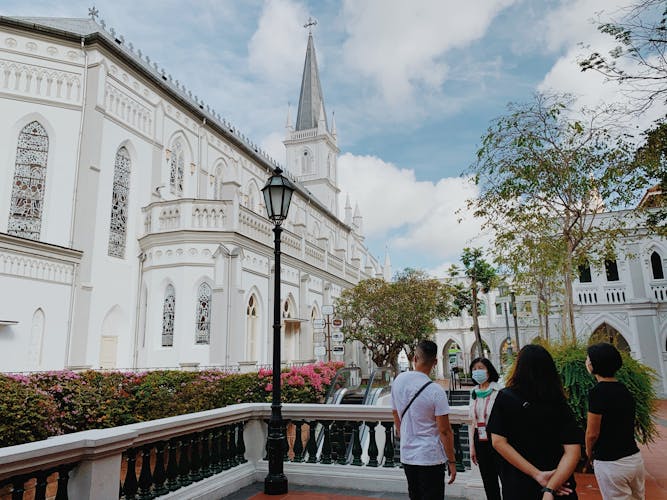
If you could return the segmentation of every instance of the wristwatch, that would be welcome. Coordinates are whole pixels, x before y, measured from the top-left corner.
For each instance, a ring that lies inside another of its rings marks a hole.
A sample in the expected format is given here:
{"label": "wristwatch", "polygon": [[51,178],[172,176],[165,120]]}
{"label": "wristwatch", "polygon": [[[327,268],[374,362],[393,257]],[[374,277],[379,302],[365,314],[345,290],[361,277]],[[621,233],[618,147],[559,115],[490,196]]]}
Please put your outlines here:
{"label": "wristwatch", "polygon": [[551,488],[544,486],[541,491],[544,493],[545,492],[551,493],[555,498],[556,494],[556,491]]}

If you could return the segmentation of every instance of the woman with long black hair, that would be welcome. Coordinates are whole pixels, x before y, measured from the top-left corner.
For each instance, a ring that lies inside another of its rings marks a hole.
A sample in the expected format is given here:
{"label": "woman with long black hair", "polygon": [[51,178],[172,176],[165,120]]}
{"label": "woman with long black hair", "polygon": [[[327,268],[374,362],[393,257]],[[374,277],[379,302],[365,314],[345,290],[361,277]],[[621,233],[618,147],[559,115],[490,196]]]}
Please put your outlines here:
{"label": "woman with long black hair", "polygon": [[573,414],[567,404],[561,380],[552,357],[544,347],[537,345],[526,345],[520,350],[506,388],[499,392],[488,422],[488,431],[491,435],[493,448],[501,455],[500,474],[504,498],[514,500],[553,500],[557,494],[559,499],[577,499],[573,472],[580,459],[583,434],[577,425]]}

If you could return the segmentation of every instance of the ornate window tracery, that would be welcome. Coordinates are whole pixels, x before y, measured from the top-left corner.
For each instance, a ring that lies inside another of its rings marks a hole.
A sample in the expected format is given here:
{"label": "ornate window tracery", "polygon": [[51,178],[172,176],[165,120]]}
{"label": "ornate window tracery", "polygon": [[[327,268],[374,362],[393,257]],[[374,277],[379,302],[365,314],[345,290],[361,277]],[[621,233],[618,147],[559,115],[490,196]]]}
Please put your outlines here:
{"label": "ornate window tracery", "polygon": [[249,299],[246,312],[246,357],[248,361],[257,361],[257,356],[258,331],[259,323],[259,317],[257,305],[257,299],[253,293]]}
{"label": "ornate window tracery", "polygon": [[170,173],[170,186],[173,193],[180,194],[183,192],[184,166],[185,161],[183,147],[180,140],[176,140],[172,146],[171,155],[169,159]]}
{"label": "ornate window tracery", "polygon": [[211,292],[211,287],[206,283],[202,283],[199,287],[198,291],[196,336],[195,339],[196,344],[210,344],[210,314]]}
{"label": "ornate window tracery", "polygon": [[39,241],[40,235],[44,198],[49,139],[44,127],[38,121],[33,121],[22,129],[18,137],[14,177],[13,181],[8,229],[8,233],[12,235]]}
{"label": "ornate window tracery", "polygon": [[172,347],[173,345],[175,310],[175,291],[173,285],[169,284],[166,289],[163,307],[162,347]]}
{"label": "ornate window tracery", "polygon": [[130,180],[131,164],[129,153],[125,147],[121,147],[116,154],[114,172],[112,198],[109,241],[108,251],[108,255],[121,258],[125,257],[126,238],[128,211],[129,185]]}

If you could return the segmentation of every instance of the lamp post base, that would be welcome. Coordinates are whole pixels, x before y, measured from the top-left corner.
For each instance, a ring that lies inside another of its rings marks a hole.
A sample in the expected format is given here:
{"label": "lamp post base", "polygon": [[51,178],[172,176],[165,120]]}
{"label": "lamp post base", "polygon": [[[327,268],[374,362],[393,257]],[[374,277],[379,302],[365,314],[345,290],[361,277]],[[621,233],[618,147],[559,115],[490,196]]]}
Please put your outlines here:
{"label": "lamp post base", "polygon": [[277,495],[286,494],[288,491],[288,482],[287,478],[284,474],[280,474],[274,475],[269,474],[265,479],[264,484],[264,493],[268,495]]}

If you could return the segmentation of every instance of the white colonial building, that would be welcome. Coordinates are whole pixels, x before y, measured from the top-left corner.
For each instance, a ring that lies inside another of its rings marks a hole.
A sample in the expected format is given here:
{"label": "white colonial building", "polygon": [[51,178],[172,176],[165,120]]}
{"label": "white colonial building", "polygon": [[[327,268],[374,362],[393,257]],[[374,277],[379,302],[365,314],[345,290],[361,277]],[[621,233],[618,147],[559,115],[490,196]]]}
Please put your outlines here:
{"label": "white colonial building", "polygon": [[[0,319],[0,365],[3,371],[58,369],[65,367],[122,368],[256,364],[269,362],[271,350],[273,243],[272,224],[267,220],[260,191],[276,164],[257,146],[120,36],[93,15],[91,19],[29,18],[0,18]],[[315,359],[312,323],[342,290],[367,277],[383,276],[383,268],[364,246],[361,215],[347,203],[339,218],[337,170],[338,147],[335,125],[326,115],[312,36],[309,35],[296,125],[287,122],[287,171],[297,186],[282,240],[283,358],[286,362]]]}
{"label": "white colonial building", "polygon": [[[632,236],[620,242],[616,260],[607,260],[600,267],[588,266],[579,269],[579,278],[574,281],[575,327],[578,335],[584,341],[612,341],[655,370],[659,378],[658,390],[661,395],[667,395],[667,240],[658,236],[649,236],[641,227],[635,227]],[[501,367],[509,345],[516,352],[516,336],[522,346],[539,336],[545,337],[547,319],[538,317],[537,297],[517,295],[514,308],[508,296],[501,296],[496,288],[487,293],[481,296],[481,315],[479,322],[485,352],[497,367]],[[457,364],[468,371],[470,361],[476,356],[477,348],[472,326],[472,318],[464,312],[461,316],[439,323],[436,338],[443,357],[443,376],[449,376],[451,364]],[[548,320],[551,340],[559,338],[561,321],[558,304],[553,304]],[[632,212],[599,213],[601,225],[607,217],[632,217]],[[646,196],[665,197],[662,193],[653,188]],[[514,319],[514,309],[516,309],[516,329]]]}

